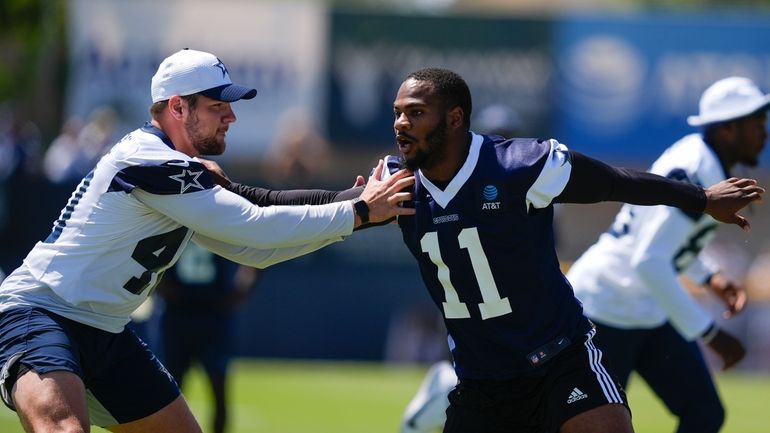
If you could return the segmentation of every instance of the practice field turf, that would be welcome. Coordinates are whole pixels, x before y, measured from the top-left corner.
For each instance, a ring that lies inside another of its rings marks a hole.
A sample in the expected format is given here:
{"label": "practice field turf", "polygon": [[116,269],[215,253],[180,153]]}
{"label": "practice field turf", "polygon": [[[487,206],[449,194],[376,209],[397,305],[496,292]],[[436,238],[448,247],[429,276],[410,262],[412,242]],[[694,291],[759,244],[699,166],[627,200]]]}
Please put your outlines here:
{"label": "practice field turf", "polygon": [[[403,408],[419,384],[426,367],[394,367],[381,364],[358,363],[273,361],[241,360],[235,363],[231,383],[231,433],[398,433],[398,422]],[[722,433],[764,433],[770,431],[770,376],[753,376],[734,373],[717,375],[721,393],[726,403],[728,420]],[[636,433],[667,433],[674,431],[674,421],[638,378],[633,378],[629,391]],[[197,370],[187,384],[186,395],[206,432],[209,420],[208,391]],[[0,433],[23,433],[13,412],[2,407],[0,411]],[[101,428],[92,431],[102,433]]]}

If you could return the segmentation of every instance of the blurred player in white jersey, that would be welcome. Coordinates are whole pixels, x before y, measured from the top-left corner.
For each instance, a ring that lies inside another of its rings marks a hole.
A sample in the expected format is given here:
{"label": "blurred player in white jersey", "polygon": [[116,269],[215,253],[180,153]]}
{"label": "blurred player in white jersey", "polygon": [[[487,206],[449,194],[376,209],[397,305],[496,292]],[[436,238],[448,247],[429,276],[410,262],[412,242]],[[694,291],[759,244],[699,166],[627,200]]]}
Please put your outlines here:
{"label": "blurred player in white jersey", "polygon": [[210,53],[184,49],[163,60],[151,82],[151,121],[123,137],[78,185],[46,239],[36,244],[20,266],[0,284],[0,388],[4,404],[16,411],[27,432],[87,432],[92,423],[120,433],[201,432],[198,425],[172,377],[134,333],[125,328],[131,313],[149,296],[164,271],[176,262],[188,240],[240,264],[261,268],[314,251],[347,236],[364,222],[378,222],[415,211],[398,206],[411,195],[399,192],[414,181],[405,170],[393,180],[381,181],[382,162],[357,199],[316,206],[291,206],[259,207],[214,183],[212,175],[196,157],[223,153],[228,129],[236,119],[230,102],[255,97],[257,90],[233,84],[224,63]]}
{"label": "blurred player in white jersey", "polygon": [[[709,433],[719,431],[724,421],[724,409],[697,342],[707,345],[723,360],[723,370],[733,366],[746,355],[743,345],[719,326],[687,291],[678,278],[681,274],[711,290],[725,305],[725,317],[729,318],[743,309],[747,297],[742,285],[725,277],[714,264],[699,256],[699,252],[713,237],[718,223],[708,215],[662,206],[644,207],[625,204],[610,229],[574,263],[567,275],[588,316],[597,326],[596,344],[607,354],[611,366],[624,388],[632,371],[637,371],[679,421],[677,432]],[[739,164],[756,167],[767,138],[766,112],[770,104],[770,95],[764,95],[749,78],[731,77],[714,82],[701,96],[699,114],[688,118],[689,125],[701,128],[701,132],[687,135],[668,148],[652,166],[651,172],[706,187],[730,177],[730,170]]]}

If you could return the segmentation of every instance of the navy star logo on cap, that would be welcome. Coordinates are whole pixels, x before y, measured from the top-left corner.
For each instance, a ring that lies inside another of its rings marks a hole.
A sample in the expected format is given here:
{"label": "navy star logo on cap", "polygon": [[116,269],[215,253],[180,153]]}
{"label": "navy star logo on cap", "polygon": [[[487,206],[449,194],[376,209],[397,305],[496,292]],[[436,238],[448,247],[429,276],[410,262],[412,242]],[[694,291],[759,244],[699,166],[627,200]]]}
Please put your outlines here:
{"label": "navy star logo on cap", "polygon": [[223,76],[224,78],[228,73],[228,72],[225,66],[221,60],[217,58],[218,62],[218,63],[213,66],[220,68],[222,70]]}
{"label": "navy star logo on cap", "polygon": [[180,194],[184,194],[188,189],[192,188],[196,188],[200,190],[204,190],[204,186],[200,183],[198,179],[203,172],[204,171],[195,171],[183,169],[181,173],[177,175],[168,176],[169,178],[174,180],[180,182]]}

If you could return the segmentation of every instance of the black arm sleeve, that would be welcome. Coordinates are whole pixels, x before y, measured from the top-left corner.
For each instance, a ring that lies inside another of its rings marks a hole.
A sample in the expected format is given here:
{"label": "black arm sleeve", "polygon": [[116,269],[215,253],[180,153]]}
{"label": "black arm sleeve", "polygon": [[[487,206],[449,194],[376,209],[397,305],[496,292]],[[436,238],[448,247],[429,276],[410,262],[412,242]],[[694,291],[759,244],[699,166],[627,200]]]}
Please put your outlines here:
{"label": "black arm sleeve", "polygon": [[655,174],[630,169],[614,167],[571,150],[572,168],[569,180],[563,191],[554,201],[561,203],[594,203],[602,201],[616,201],[640,205],[667,205],[693,212],[702,213],[706,206],[706,196],[704,190],[699,186],[666,178]]}
{"label": "black arm sleeve", "polygon": [[341,191],[334,191],[314,189],[280,190],[273,190],[252,186],[248,186],[233,182],[226,189],[245,198],[251,202],[259,206],[282,205],[314,205],[331,203],[354,199],[360,195],[364,187],[356,187]]}

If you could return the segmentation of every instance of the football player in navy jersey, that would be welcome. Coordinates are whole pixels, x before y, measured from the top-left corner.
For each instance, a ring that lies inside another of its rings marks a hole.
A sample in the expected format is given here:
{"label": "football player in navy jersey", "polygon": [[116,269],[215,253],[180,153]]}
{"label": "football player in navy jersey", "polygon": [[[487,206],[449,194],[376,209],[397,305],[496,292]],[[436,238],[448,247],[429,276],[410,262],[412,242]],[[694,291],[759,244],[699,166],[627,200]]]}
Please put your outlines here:
{"label": "football player in navy jersey", "polygon": [[[707,213],[717,220],[749,228],[748,220],[736,213],[750,203],[761,199],[764,190],[754,180],[729,178],[706,189],[645,172],[615,168],[568,149],[559,141],[478,135],[470,131],[471,94],[463,78],[447,69],[427,68],[409,74],[398,90],[394,105],[396,141],[403,158],[386,157],[387,173],[400,173],[402,165],[415,172],[415,185],[409,189],[414,199],[403,206],[415,208],[416,214],[397,216],[405,244],[417,261],[426,287],[444,317],[458,383],[450,394],[444,433],[550,432],[577,433],[632,432],[631,418],[623,389],[606,369],[600,350],[593,344],[594,326],[585,316],[560,268],[553,241],[553,202],[589,203],[619,201],[642,205],[671,205],[690,212]],[[226,187],[253,200],[253,191],[236,183]]]}
{"label": "football player in navy jersey", "polygon": [[[568,149],[556,140],[520,139],[478,135],[470,131],[471,94],[463,78],[450,70],[428,67],[409,74],[399,89],[393,106],[396,140],[405,166],[415,172],[416,181],[412,190],[416,215],[397,218],[406,244],[418,263],[425,284],[445,319],[458,383],[449,396],[450,403],[444,433],[526,432],[632,432],[630,413],[623,390],[607,370],[600,350],[593,345],[594,327],[584,314],[560,268],[553,241],[553,202],[588,203],[602,201],[621,201],[644,205],[661,204],[677,206],[691,212],[706,212],[721,221],[748,227],[748,221],[735,213],[765,192],[751,179],[730,179],[706,189],[646,173],[611,167]],[[394,169],[400,167],[400,160],[387,159]]]}
{"label": "football player in navy jersey", "polygon": [[[164,271],[174,263],[189,240],[225,258],[249,266],[261,268],[317,250],[348,235],[363,223],[387,221],[398,215],[409,215],[415,211],[398,205],[412,196],[402,191],[415,180],[406,170],[384,181],[382,160],[364,188],[357,188],[350,197],[334,193],[332,203],[316,206],[257,206],[216,184],[198,156],[221,154],[225,149],[227,131],[236,118],[230,103],[255,97],[257,90],[233,84],[225,65],[211,53],[184,49],[164,59],[151,81],[152,121],[124,136],[77,186],[46,239],[36,244],[19,267],[0,284],[0,394],[5,405],[16,411],[26,432],[88,432],[92,423],[116,432],[170,432],[197,433],[201,430],[172,377],[135,334],[126,328],[131,313],[147,299]],[[312,202],[319,194],[266,191],[261,202],[280,205],[282,197],[297,204]]]}
{"label": "football player in navy jersey", "polygon": [[[596,342],[608,355],[615,372],[624,388],[632,371],[637,371],[679,421],[676,432],[716,433],[724,423],[725,411],[698,344],[698,339],[722,359],[724,369],[732,367],[744,357],[746,351],[740,341],[718,326],[715,321],[686,290],[678,278],[680,274],[711,290],[725,305],[727,318],[741,311],[746,303],[746,293],[742,285],[723,274],[716,263],[698,254],[713,238],[718,224],[710,216],[662,206],[644,207],[624,204],[609,230],[574,263],[567,275],[588,316],[598,328]],[[690,126],[702,127],[702,131],[686,135],[665,151],[651,167],[650,172],[700,185],[712,185],[730,176],[729,172],[735,165],[756,166],[768,136],[766,124],[770,95],[762,93],[752,81],[743,77],[728,77],[714,83],[702,94],[699,114],[688,118]]]}

